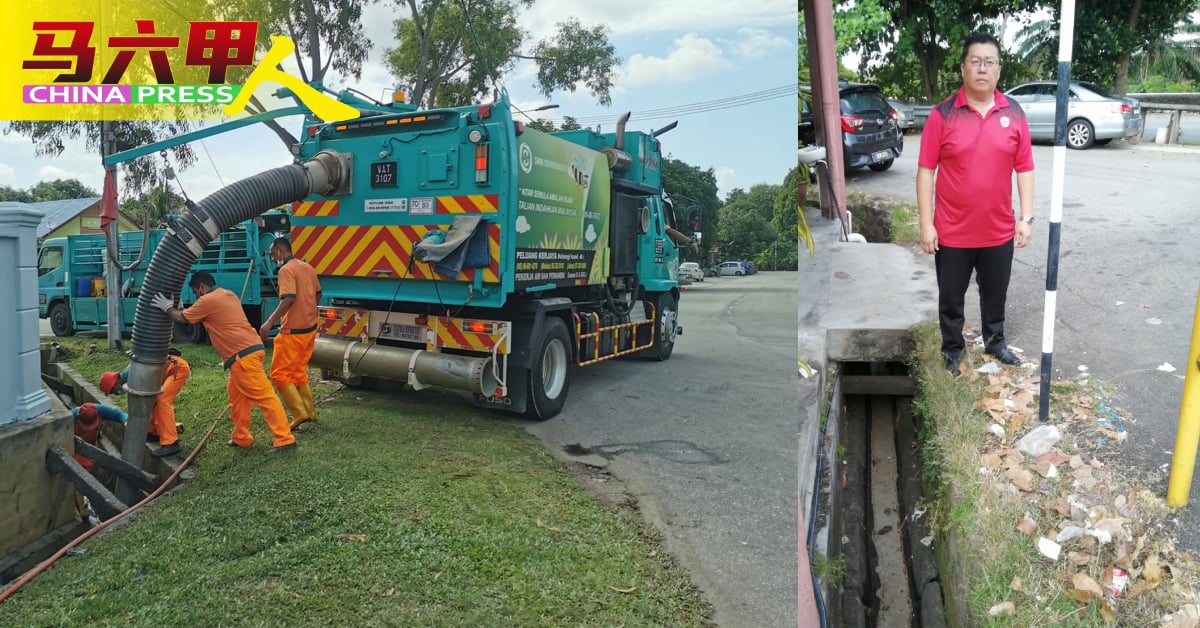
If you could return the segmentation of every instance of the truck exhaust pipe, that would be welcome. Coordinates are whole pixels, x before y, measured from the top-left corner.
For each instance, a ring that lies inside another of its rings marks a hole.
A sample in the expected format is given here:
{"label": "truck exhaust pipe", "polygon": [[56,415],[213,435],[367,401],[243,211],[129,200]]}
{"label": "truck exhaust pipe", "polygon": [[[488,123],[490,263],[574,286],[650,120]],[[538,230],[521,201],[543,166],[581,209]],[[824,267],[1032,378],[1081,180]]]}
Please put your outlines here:
{"label": "truck exhaust pipe", "polygon": [[377,344],[364,344],[358,340],[318,335],[310,365],[342,373],[343,377],[362,376],[376,377],[407,383],[416,389],[432,386],[481,394],[488,397],[498,395],[501,388],[492,368],[492,357],[473,357]]}
{"label": "truck exhaust pipe", "polygon": [[627,122],[630,117],[630,112],[626,112],[618,119],[615,134],[614,147],[605,147],[600,149],[601,153],[605,154],[608,160],[610,170],[614,172],[623,172],[629,169],[632,164],[632,158],[629,153],[623,150],[624,144],[625,127]]}
{"label": "truck exhaust pipe", "polygon": [[628,120],[630,118],[631,112],[625,112],[618,120],[616,126],[614,147],[619,151],[623,150],[624,146],[624,139],[625,127]]}

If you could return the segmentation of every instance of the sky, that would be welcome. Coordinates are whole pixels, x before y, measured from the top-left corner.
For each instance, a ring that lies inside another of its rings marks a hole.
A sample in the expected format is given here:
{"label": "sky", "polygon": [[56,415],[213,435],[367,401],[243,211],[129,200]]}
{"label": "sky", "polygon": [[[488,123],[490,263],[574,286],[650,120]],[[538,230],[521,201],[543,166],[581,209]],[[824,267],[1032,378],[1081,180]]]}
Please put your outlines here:
{"label": "sky", "polygon": [[[779,184],[795,162],[797,4],[792,0],[767,0],[751,3],[732,3],[725,0],[613,0],[588,4],[570,0],[539,0],[524,15],[521,25],[527,30],[526,49],[553,31],[555,23],[570,14],[586,25],[606,24],[621,65],[616,70],[611,107],[599,106],[586,90],[556,92],[546,99],[534,87],[535,67],[524,61],[500,82],[517,108],[527,111],[551,103],[559,108],[530,115],[556,119],[565,115],[600,123],[602,132],[612,131],[617,117],[630,110],[629,130],[651,131],[678,120],[678,127],[660,137],[665,155],[715,172],[722,198],[731,190],[761,183]],[[283,143],[267,128],[257,124],[194,143],[197,165],[179,173],[179,183],[190,198],[198,200],[235,181],[292,161]],[[25,189],[43,181],[72,177],[99,191],[104,174],[97,154],[85,152],[81,142],[71,144],[57,157],[35,157],[31,141],[14,134],[0,135],[0,184]],[[381,61],[385,50],[395,40],[391,25],[398,16],[395,0],[385,0],[366,9],[363,21],[367,34],[375,44],[360,80],[328,76],[325,85],[334,89],[351,87],[380,99],[395,83]],[[774,89],[773,97],[750,97],[737,100],[746,104],[660,119],[638,113],[738,97]],[[298,136],[299,117],[280,122]],[[268,98],[267,108],[285,107],[291,103]]]}

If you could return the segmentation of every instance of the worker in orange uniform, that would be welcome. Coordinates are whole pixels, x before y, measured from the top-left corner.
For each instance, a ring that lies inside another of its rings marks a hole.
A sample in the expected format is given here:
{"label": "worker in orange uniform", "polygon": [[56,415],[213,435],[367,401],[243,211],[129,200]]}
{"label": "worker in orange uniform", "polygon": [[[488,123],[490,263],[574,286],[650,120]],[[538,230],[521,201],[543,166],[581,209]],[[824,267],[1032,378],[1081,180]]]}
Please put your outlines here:
{"label": "worker in orange uniform", "polygon": [[280,330],[275,339],[270,369],[270,377],[284,402],[292,412],[291,430],[306,422],[317,420],[307,369],[314,351],[318,316],[317,305],[321,297],[321,288],[316,272],[308,263],[293,256],[291,245],[287,238],[281,237],[273,241],[269,251],[273,261],[279,266],[278,277],[279,304],[258,330],[264,344],[275,321],[280,321]]}
{"label": "worker in orange uniform", "polygon": [[[174,403],[177,396],[190,376],[190,365],[174,347],[168,349],[168,358],[164,367],[162,388],[156,399],[147,433],[156,435],[161,446],[151,451],[153,457],[162,457],[179,454],[182,450],[178,435]],[[129,367],[121,372],[104,372],[99,381],[100,389],[106,394],[121,394],[127,391]]]}
{"label": "worker in orange uniform", "polygon": [[290,430],[283,406],[274,393],[263,369],[265,350],[253,328],[247,320],[240,299],[230,290],[216,287],[214,277],[206,271],[196,271],[192,276],[189,285],[198,298],[186,311],[176,307],[173,300],[159,292],[153,297],[152,304],[167,314],[175,322],[186,324],[203,323],[213,347],[224,362],[224,368],[230,373],[227,392],[231,406],[231,417],[234,427],[229,447],[249,448],[254,440],[249,428],[252,404],[258,407],[274,438],[273,447],[264,452],[269,455],[296,448],[296,441]]}

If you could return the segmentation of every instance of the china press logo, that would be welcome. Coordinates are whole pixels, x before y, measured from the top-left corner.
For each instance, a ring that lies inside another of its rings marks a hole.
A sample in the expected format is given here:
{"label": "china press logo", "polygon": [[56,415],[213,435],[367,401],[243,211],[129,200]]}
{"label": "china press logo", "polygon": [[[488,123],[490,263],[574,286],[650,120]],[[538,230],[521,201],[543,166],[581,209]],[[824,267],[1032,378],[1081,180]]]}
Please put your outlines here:
{"label": "china press logo", "polygon": [[[243,112],[256,88],[270,82],[285,86],[316,115],[327,122],[358,118],[357,110],[326,95],[276,67],[296,49],[288,37],[271,36],[272,45],[256,66],[253,62],[259,23],[251,21],[188,21],[186,37],[160,32],[154,19],[133,20],[134,34],[97,37],[95,21],[33,21],[35,38],[32,52],[20,62],[22,70],[59,72],[49,83],[21,83],[22,104],[36,108],[54,105],[224,105],[223,112],[229,116]],[[134,63],[145,65],[148,59],[155,83],[122,83]],[[171,59],[181,62],[190,77],[206,72],[206,84],[178,84]],[[230,85],[225,83],[230,68],[254,66],[243,85]],[[96,84],[98,48],[93,42],[98,39],[105,43],[110,61]]]}

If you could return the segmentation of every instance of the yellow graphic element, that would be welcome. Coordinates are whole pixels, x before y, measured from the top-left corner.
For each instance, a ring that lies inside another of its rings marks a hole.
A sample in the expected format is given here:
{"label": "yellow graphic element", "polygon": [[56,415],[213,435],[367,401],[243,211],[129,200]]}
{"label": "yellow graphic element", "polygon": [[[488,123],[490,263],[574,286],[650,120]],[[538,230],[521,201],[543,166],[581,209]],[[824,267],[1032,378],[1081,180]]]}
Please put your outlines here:
{"label": "yellow graphic element", "polygon": [[[441,196],[437,198],[439,213],[461,214],[468,213],[489,213],[498,211],[493,198],[486,195],[471,195],[467,196]],[[470,205],[461,203],[462,200],[469,201]]]}
{"label": "yellow graphic element", "polygon": [[568,250],[581,250],[583,245],[580,235],[574,233],[562,236],[556,233],[549,233],[544,235],[542,240],[538,243],[537,248],[545,249]]}
{"label": "yellow graphic element", "polygon": [[[494,351],[502,356],[510,353],[509,337],[511,332],[509,323],[498,321],[481,321],[477,319],[467,319],[436,317],[429,320],[428,327],[435,332],[436,343],[427,341],[427,349],[445,348],[490,353]],[[470,323],[485,324],[492,331],[478,332],[468,331]]]}
{"label": "yellow graphic element", "polygon": [[339,215],[339,201],[335,200],[326,200],[324,201],[303,201],[295,204],[293,212],[293,216],[304,217],[320,217],[335,216]]}
{"label": "yellow graphic element", "polygon": [[[344,310],[328,308],[321,308],[319,317],[318,330],[319,334],[349,337],[357,337],[365,341],[367,337],[367,330],[369,323],[369,312],[362,310]],[[329,313],[335,313],[337,317],[329,317]]]}
{"label": "yellow graphic element", "polygon": [[276,66],[293,53],[295,49],[294,43],[287,36],[271,36],[272,46],[247,79],[235,100],[224,108],[226,114],[233,115],[244,111],[254,90],[264,81],[271,81],[289,88],[302,103],[306,106],[318,117],[327,122],[335,122],[357,118],[360,114],[356,109],[321,93],[298,78],[279,70]]}

